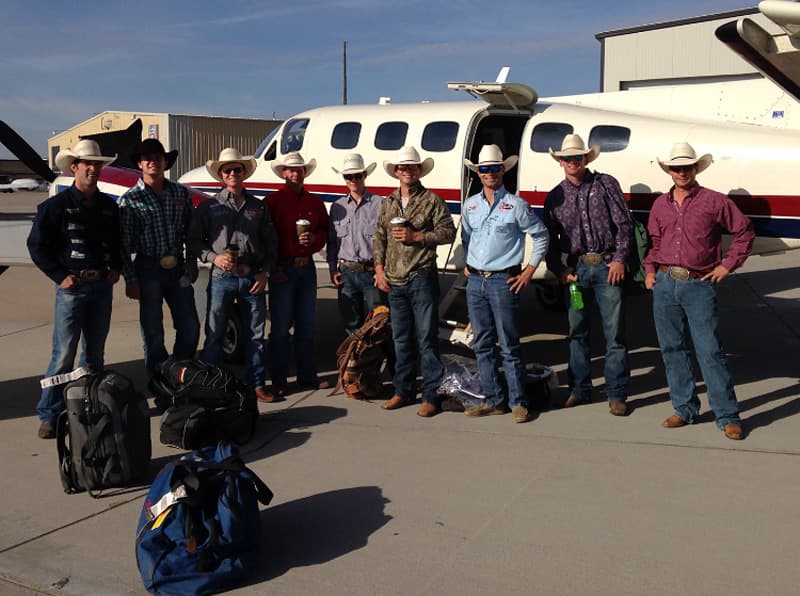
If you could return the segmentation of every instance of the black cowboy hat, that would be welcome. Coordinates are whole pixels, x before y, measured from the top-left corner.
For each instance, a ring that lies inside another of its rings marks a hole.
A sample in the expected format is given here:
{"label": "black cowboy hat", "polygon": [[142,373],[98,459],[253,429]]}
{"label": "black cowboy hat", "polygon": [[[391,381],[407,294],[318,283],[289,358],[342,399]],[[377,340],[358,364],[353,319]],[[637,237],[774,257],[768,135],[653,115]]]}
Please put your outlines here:
{"label": "black cowboy hat", "polygon": [[166,163],[165,170],[169,170],[174,164],[177,158],[178,150],[174,150],[166,152],[161,142],[158,139],[148,138],[139,142],[131,156],[131,161],[138,166],[140,156],[144,154],[161,154],[165,156]]}

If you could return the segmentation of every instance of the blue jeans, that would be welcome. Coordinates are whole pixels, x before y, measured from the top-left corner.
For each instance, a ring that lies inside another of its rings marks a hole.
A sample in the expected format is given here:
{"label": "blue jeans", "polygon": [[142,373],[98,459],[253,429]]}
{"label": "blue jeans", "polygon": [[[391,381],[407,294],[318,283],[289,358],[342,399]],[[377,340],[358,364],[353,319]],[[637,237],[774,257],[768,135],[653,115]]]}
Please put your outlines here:
{"label": "blue jeans", "polygon": [[527,406],[524,390],[524,364],[522,360],[518,326],[519,295],[510,291],[507,282],[509,275],[504,273],[499,273],[486,277],[474,274],[468,276],[466,293],[470,321],[474,332],[473,347],[476,356],[482,393],[486,396],[486,405],[497,407],[501,405],[504,398],[498,377],[495,345],[499,343],[503,366],[508,388],[509,407]]}
{"label": "blue jeans", "polygon": [[297,379],[299,383],[313,383],[316,379],[317,374],[314,353],[314,332],[316,321],[316,308],[317,278],[315,264],[312,262],[304,267],[296,267],[290,264],[283,268],[288,279],[280,284],[270,280],[269,297],[271,316],[271,328],[269,336],[269,349],[270,373],[274,386],[286,386],[288,374],[290,328],[294,326],[294,345]]}
{"label": "blue jeans", "polygon": [[340,264],[339,270],[343,284],[337,288],[339,309],[345,328],[349,333],[359,328],[364,321],[366,314],[379,305],[387,303],[386,295],[374,286],[374,272],[368,271],[352,271]]}
{"label": "blue jeans", "polygon": [[215,268],[209,278],[207,289],[207,311],[205,323],[205,333],[206,337],[203,349],[200,354],[201,359],[212,364],[219,365],[223,359],[223,345],[228,320],[234,307],[234,302],[238,301],[238,305],[244,331],[249,329],[249,336],[244,341],[247,382],[253,389],[264,386],[265,376],[265,357],[264,336],[266,316],[266,297],[264,293],[255,295],[248,293],[255,280],[251,277],[237,277]]}
{"label": "blue jeans", "polygon": [[693,422],[699,414],[700,402],[695,391],[695,377],[689,349],[686,342],[686,329],[688,325],[695,351],[707,389],[709,405],[716,417],[716,425],[721,428],[730,423],[739,423],[739,410],[726,357],[718,338],[717,331],[719,318],[714,283],[697,279],[678,281],[659,269],[653,292],[654,319],[670,392],[671,401],[676,414],[688,422]]}
{"label": "blue jeans", "polygon": [[[75,289],[65,290],[56,286],[51,359],[45,375],[47,377],[72,371],[74,366],[78,342],[83,336],[83,344],[79,366],[88,366],[98,373],[104,370],[104,347],[109,330],[112,308],[113,286],[103,279],[97,281],[82,281]],[[41,420],[53,422],[65,408],[63,393],[64,385],[44,388],[36,408]]]}
{"label": "blue jeans", "polygon": [[575,270],[583,295],[584,308],[579,310],[570,307],[568,312],[570,353],[568,373],[570,392],[581,401],[590,401],[592,391],[590,334],[593,305],[596,301],[601,316],[606,345],[604,374],[606,385],[606,394],[608,401],[626,401],[630,372],[627,356],[627,348],[624,337],[623,294],[622,285],[609,285],[607,280],[608,264],[591,265],[578,261]]}
{"label": "blue jeans", "polygon": [[443,379],[444,369],[439,357],[438,334],[438,314],[439,292],[438,278],[435,271],[413,274],[406,285],[393,285],[389,294],[392,330],[396,361],[393,381],[395,394],[408,401],[415,399],[416,369],[417,353],[420,359],[422,382],[422,402],[437,403],[436,393]]}
{"label": "blue jeans", "polygon": [[161,267],[155,259],[137,258],[135,268],[140,287],[140,318],[141,330],[144,346],[144,359],[147,370],[152,371],[155,366],[168,358],[165,342],[163,322],[163,303],[166,302],[170,310],[176,335],[173,351],[175,359],[193,358],[199,341],[199,321],[194,301],[193,289],[184,273],[184,268],[180,265],[168,270]]}

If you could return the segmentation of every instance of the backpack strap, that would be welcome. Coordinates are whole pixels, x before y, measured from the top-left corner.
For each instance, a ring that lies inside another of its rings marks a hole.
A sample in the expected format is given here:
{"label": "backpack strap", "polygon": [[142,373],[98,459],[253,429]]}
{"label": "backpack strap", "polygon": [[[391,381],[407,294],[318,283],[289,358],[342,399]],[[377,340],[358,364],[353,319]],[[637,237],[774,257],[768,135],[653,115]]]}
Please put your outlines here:
{"label": "backpack strap", "polygon": [[74,462],[72,458],[71,448],[68,444],[69,430],[68,412],[62,412],[57,419],[56,428],[56,442],[58,455],[60,476],[65,493],[72,494],[80,492],[74,481]]}
{"label": "backpack strap", "polygon": [[256,491],[257,498],[262,504],[267,505],[270,503],[274,495],[267,485],[258,477],[258,475],[245,465],[238,456],[232,456],[220,462],[211,461],[189,460],[182,460],[176,464],[179,466],[184,466],[195,469],[216,470],[232,475],[246,475],[248,480],[251,481]]}

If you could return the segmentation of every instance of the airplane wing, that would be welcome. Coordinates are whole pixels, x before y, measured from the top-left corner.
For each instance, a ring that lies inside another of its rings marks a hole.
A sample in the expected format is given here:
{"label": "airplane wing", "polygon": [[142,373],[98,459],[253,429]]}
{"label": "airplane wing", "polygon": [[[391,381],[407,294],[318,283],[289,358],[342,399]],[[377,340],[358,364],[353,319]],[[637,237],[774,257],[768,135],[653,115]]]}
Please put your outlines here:
{"label": "airplane wing", "polygon": [[774,36],[749,18],[743,18],[720,26],[715,33],[718,39],[727,45],[766,77],[800,101],[800,3],[786,0],[766,0],[759,3],[758,7],[761,13],[778,25],[783,32]]}

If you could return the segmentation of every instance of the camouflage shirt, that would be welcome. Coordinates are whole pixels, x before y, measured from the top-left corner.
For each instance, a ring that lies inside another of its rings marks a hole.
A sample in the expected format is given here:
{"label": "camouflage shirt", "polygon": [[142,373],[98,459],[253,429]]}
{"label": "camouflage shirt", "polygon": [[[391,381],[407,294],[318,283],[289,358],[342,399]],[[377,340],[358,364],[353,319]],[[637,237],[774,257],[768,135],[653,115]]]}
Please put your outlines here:
{"label": "camouflage shirt", "polygon": [[[408,281],[408,276],[412,271],[436,267],[436,245],[453,243],[456,232],[452,217],[445,202],[438,196],[418,183],[410,188],[410,196],[407,207],[403,210],[399,189],[391,193],[382,203],[373,240],[375,265],[383,265],[386,279],[391,285],[405,285]],[[414,230],[423,232],[422,242],[406,244],[396,241],[392,238],[390,221],[396,217],[404,217]]]}

